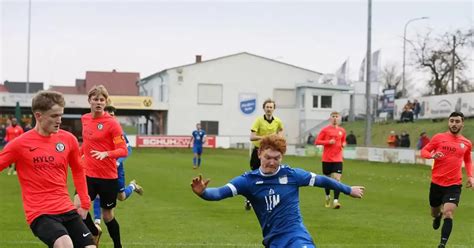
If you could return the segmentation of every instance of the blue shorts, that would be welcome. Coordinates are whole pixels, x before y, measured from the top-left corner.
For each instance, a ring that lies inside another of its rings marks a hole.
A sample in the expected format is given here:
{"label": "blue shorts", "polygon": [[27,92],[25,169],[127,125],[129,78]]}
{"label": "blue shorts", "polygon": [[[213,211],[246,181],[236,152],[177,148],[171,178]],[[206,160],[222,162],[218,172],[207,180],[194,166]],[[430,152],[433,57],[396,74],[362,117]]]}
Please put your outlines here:
{"label": "blue shorts", "polygon": [[288,247],[295,248],[316,248],[316,247],[312,239],[307,232],[294,232],[290,233],[285,233],[284,235],[280,235],[272,239],[270,243],[266,248],[284,248]]}
{"label": "blue shorts", "polygon": [[193,146],[193,153],[200,155],[201,155],[203,150],[202,148],[204,147],[200,146]]}
{"label": "blue shorts", "polygon": [[118,167],[117,166],[118,182],[119,192],[124,192],[125,188],[125,173],[123,163],[120,163]]}

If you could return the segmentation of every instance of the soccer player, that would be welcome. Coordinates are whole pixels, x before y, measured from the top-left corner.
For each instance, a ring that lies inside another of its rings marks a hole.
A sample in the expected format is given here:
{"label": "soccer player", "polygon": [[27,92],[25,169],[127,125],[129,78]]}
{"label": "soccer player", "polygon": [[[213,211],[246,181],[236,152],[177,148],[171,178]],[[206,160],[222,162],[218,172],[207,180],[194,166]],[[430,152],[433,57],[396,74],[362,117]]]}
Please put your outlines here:
{"label": "soccer player", "polygon": [[[80,162],[80,155],[78,141],[71,133],[60,129],[65,103],[62,93],[51,91],[40,91],[32,98],[32,111],[36,121],[36,126],[31,130],[11,141],[0,154],[0,171],[15,161],[17,165],[18,176],[21,187],[23,203],[26,219],[34,235],[50,247],[60,248],[85,247],[95,247],[90,232],[84,224],[80,217],[85,218],[90,207],[90,201],[87,191],[87,187],[83,168]],[[68,164],[71,169],[73,178],[80,200],[80,207],[76,209],[70,199],[67,186]]]}
{"label": "soccer player", "polygon": [[[14,140],[14,139],[18,137],[22,134],[24,133],[24,131],[20,125],[19,126],[16,118],[12,118],[11,121],[11,125],[6,128],[6,134],[4,140],[7,143]],[[7,175],[12,175],[10,174],[16,175],[17,173],[15,164],[11,164],[9,167],[9,169]]]}
{"label": "soccer player", "polygon": [[[277,117],[273,115],[274,110],[276,109],[276,105],[274,101],[270,99],[266,99],[263,104],[263,109],[265,114],[256,118],[251,128],[250,141],[252,141],[253,149],[251,154],[250,165],[251,170],[257,170],[260,166],[260,160],[258,156],[258,152],[260,145],[260,141],[266,136],[274,134],[278,135],[283,136],[283,124],[281,120]],[[251,208],[250,200],[246,200],[245,207],[246,210],[250,210]]]}
{"label": "soccer player", "polygon": [[[138,193],[139,195],[143,195],[143,188],[137,184],[135,179],[130,182],[128,186],[125,186],[125,179],[124,162],[127,157],[131,155],[132,148],[124,131],[123,136],[125,140],[128,152],[128,154],[126,157],[122,157],[117,159],[118,182],[119,186],[119,192],[117,196],[117,200],[124,201],[129,198],[132,194],[134,192]],[[96,197],[93,207],[94,209],[94,221],[96,224],[100,224],[101,220],[100,198]],[[111,105],[107,105],[104,110],[112,116],[116,116],[115,115],[116,108]]]}
{"label": "soccer player", "polygon": [[441,220],[444,216],[444,220],[441,232],[441,239],[438,248],[443,248],[448,241],[453,225],[453,215],[459,203],[460,199],[462,184],[462,162],[464,162],[467,179],[466,187],[469,188],[473,187],[474,183],[471,154],[472,144],[469,140],[464,137],[460,133],[464,126],[464,115],[460,112],[454,112],[450,114],[448,121],[448,131],[443,133],[436,134],[426,146],[421,151],[421,157],[429,159],[434,159],[434,164],[432,170],[432,176],[430,188],[429,198],[433,220],[432,226],[436,231],[440,226]]}
{"label": "soccer player", "polygon": [[188,146],[190,146],[192,142],[193,144],[193,155],[194,153],[193,162],[193,169],[196,169],[200,167],[201,163],[201,157],[203,149],[203,145],[206,141],[206,133],[205,131],[201,129],[201,127],[200,123],[196,123],[196,130],[193,131],[191,140]]}
{"label": "soccer player", "polygon": [[[102,215],[106,226],[116,248],[121,247],[120,231],[119,224],[115,218],[113,209],[116,207],[117,194],[119,193],[118,179],[116,160],[121,157],[126,157],[128,153],[123,135],[122,129],[116,119],[106,112],[104,110],[109,95],[105,87],[101,85],[96,85],[91,88],[88,93],[88,101],[90,105],[91,112],[82,116],[82,133],[83,139],[82,150],[84,157],[86,176],[89,195],[92,200],[99,196],[101,200]],[[89,213],[85,221],[94,236],[100,236],[100,232],[92,220],[92,218]]]}
{"label": "soccer player", "polygon": [[261,140],[258,156],[261,160],[261,165],[258,170],[247,172],[233,179],[227,185],[217,188],[207,188],[210,179],[203,180],[201,175],[192,179],[191,187],[194,193],[205,200],[216,201],[237,195],[242,195],[251,201],[255,213],[260,223],[263,234],[263,246],[268,247],[298,247],[315,248],[312,238],[303,224],[299,206],[299,187],[308,186],[327,187],[339,190],[356,198],[362,198],[364,190],[363,186],[356,186],[350,187],[328,177],[319,175],[300,169],[280,164],[286,151],[286,142],[283,137],[276,135],[270,135]]}
{"label": "soccer player", "polygon": [[[341,180],[343,168],[343,149],[346,144],[346,132],[343,128],[339,126],[341,119],[339,112],[332,112],[330,115],[330,124],[322,129],[315,141],[315,145],[323,145],[324,147],[322,157],[322,170],[324,175],[331,177],[340,182]],[[333,209],[339,209],[341,206],[339,199],[340,192],[338,189],[334,189]],[[325,192],[326,196],[325,201],[325,207],[331,207],[330,192],[330,188],[325,188]]]}

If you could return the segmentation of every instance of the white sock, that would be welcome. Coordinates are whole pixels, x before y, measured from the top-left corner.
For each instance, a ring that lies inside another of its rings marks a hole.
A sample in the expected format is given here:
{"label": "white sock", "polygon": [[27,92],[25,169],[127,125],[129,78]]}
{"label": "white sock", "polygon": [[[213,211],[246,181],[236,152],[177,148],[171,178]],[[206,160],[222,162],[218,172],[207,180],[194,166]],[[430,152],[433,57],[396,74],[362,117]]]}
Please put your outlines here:
{"label": "white sock", "polygon": [[132,190],[135,190],[136,188],[134,184],[129,184],[130,187],[132,187]]}
{"label": "white sock", "polygon": [[329,200],[330,199],[330,195],[326,195],[326,200]]}
{"label": "white sock", "polygon": [[334,199],[334,201],[332,202],[337,203],[338,201],[338,199]]}

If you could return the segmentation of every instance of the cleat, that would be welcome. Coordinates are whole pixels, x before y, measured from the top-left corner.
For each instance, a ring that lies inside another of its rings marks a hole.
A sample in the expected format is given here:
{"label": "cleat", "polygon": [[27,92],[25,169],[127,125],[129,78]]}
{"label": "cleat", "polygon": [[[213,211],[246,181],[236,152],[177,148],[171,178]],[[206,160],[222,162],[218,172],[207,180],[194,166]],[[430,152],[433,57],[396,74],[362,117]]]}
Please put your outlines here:
{"label": "cleat", "polygon": [[95,224],[100,226],[101,222],[101,219],[95,219],[94,221],[94,225]]}
{"label": "cleat", "polygon": [[17,172],[15,171],[13,171],[13,175],[17,175]]}
{"label": "cleat", "polygon": [[93,240],[94,243],[97,248],[99,247],[99,243],[102,232],[102,230],[100,226],[101,225],[96,224],[95,225],[98,230],[98,235],[94,236],[92,236]]}
{"label": "cleat", "polygon": [[249,211],[250,209],[251,211],[252,206],[249,200],[246,200],[245,203],[245,210]]}
{"label": "cleat", "polygon": [[195,166],[193,166],[193,169],[197,169],[197,167]]}
{"label": "cleat", "polygon": [[143,195],[144,191],[142,187],[141,186],[137,184],[135,179],[134,179],[129,183],[134,185],[134,190],[137,194],[142,195]]}
{"label": "cleat", "polygon": [[331,203],[330,198],[327,198],[325,201],[325,206],[326,208],[330,208],[331,207]]}
{"label": "cleat", "polygon": [[333,209],[340,209],[341,208],[341,204],[338,202],[334,202],[333,205]]}
{"label": "cleat", "polygon": [[[437,230],[440,226],[442,215],[441,213],[439,216],[433,219],[433,221],[432,226],[434,230]],[[444,248],[444,245],[443,246]]]}

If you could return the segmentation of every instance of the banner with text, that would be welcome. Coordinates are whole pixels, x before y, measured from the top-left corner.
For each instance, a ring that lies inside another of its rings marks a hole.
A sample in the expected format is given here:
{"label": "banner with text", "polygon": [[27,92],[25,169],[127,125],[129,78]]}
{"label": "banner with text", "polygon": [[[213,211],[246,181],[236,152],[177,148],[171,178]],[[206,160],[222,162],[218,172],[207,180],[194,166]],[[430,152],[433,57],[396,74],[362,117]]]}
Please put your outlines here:
{"label": "banner with text", "polygon": [[[186,148],[190,145],[191,137],[189,136],[136,136],[136,143],[137,147],[147,147],[168,148]],[[216,136],[207,136],[206,142],[202,147],[209,148],[216,148]]]}

